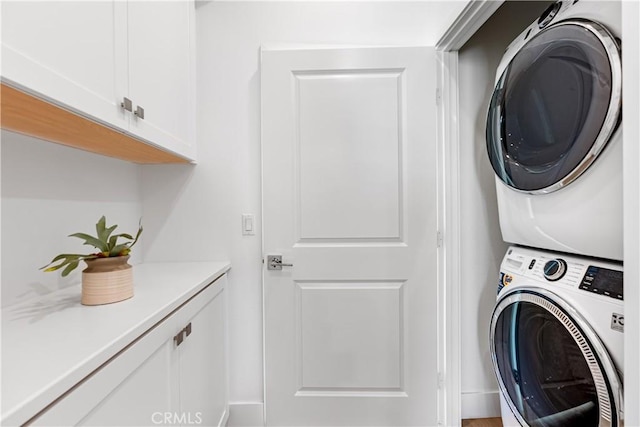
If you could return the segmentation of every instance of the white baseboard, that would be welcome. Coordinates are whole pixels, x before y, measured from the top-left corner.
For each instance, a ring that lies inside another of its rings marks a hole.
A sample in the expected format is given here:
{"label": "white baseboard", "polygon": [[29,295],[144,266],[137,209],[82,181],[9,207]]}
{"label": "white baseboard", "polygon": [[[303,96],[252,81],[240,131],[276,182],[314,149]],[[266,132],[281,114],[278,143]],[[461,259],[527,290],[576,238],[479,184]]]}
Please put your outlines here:
{"label": "white baseboard", "polygon": [[483,418],[500,417],[500,406],[499,391],[492,391],[490,392],[462,392],[461,397],[461,411],[462,419],[477,418]]}
{"label": "white baseboard", "polygon": [[259,403],[229,403],[229,416],[227,424],[227,427],[264,427],[263,416],[263,403],[257,402]]}
{"label": "white baseboard", "polygon": [[[499,391],[493,391],[491,392],[463,392],[461,398],[461,414],[463,419],[500,417]],[[263,403],[230,403],[229,408],[229,417],[227,423],[227,427],[263,427]]]}

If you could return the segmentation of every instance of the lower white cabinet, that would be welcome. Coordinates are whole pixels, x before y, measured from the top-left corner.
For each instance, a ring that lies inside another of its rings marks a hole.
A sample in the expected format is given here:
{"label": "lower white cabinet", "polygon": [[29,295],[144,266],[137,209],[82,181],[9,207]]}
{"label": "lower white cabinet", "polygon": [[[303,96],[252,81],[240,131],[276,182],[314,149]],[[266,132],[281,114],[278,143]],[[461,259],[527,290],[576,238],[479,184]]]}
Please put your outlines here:
{"label": "lower white cabinet", "polygon": [[227,376],[226,275],[223,275],[137,339],[55,402],[32,421],[32,425],[57,425],[118,426],[189,425],[216,426],[225,425],[228,415]]}

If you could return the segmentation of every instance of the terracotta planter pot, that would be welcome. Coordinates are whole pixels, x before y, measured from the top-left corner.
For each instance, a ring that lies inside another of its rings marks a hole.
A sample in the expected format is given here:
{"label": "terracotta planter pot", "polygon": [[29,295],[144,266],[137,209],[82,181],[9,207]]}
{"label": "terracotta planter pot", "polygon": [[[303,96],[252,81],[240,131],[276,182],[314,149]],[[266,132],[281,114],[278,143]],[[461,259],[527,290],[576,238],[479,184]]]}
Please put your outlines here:
{"label": "terracotta planter pot", "polygon": [[128,264],[129,255],[120,257],[98,258],[89,260],[85,260],[87,267],[82,273],[82,294],[81,303],[84,305],[99,305],[113,303],[133,297],[133,281],[132,266]]}

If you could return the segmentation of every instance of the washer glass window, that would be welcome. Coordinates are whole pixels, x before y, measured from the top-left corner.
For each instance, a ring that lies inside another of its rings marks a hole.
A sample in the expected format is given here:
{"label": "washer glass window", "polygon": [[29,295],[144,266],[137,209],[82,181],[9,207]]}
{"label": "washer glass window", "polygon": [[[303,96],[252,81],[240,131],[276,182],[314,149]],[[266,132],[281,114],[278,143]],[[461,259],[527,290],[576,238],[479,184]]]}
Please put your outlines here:
{"label": "washer glass window", "polygon": [[599,425],[600,417],[596,385],[581,349],[567,329],[553,314],[538,305],[527,302],[516,302],[506,307],[500,314],[494,329],[495,359],[502,382],[512,403],[512,409],[516,409],[529,426],[587,427]]}
{"label": "washer glass window", "polygon": [[[500,179],[515,189],[530,192],[548,192],[560,188],[557,184],[568,178],[575,179],[588,165],[604,146],[618,123],[620,104],[618,75],[612,67],[612,60],[619,64],[619,54],[615,41],[603,27],[592,22],[586,25],[570,21],[547,28],[536,35],[514,56],[497,83],[493,94],[487,119],[487,149],[493,168]],[[602,146],[595,147],[596,141]]]}

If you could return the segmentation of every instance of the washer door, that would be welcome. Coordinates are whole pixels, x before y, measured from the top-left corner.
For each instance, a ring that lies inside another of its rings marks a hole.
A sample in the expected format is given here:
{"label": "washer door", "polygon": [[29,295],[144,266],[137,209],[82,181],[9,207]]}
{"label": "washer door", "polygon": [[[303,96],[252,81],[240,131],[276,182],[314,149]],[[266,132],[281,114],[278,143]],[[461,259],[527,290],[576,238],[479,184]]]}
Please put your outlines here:
{"label": "washer door", "polygon": [[582,318],[556,295],[543,289],[521,289],[505,295],[499,300],[492,317],[491,326],[491,351],[493,364],[502,393],[519,422],[524,426],[572,427],[607,426],[623,425],[620,414],[622,390],[613,362],[595,333]]}
{"label": "washer door", "polygon": [[619,48],[613,36],[600,24],[588,21],[570,20],[560,22],[544,29],[523,46],[513,58],[496,84],[489,108],[486,130],[487,150],[494,171],[503,182],[514,189],[534,194],[549,193],[567,185],[587,169],[604,147],[617,127],[621,113],[621,65]]}

